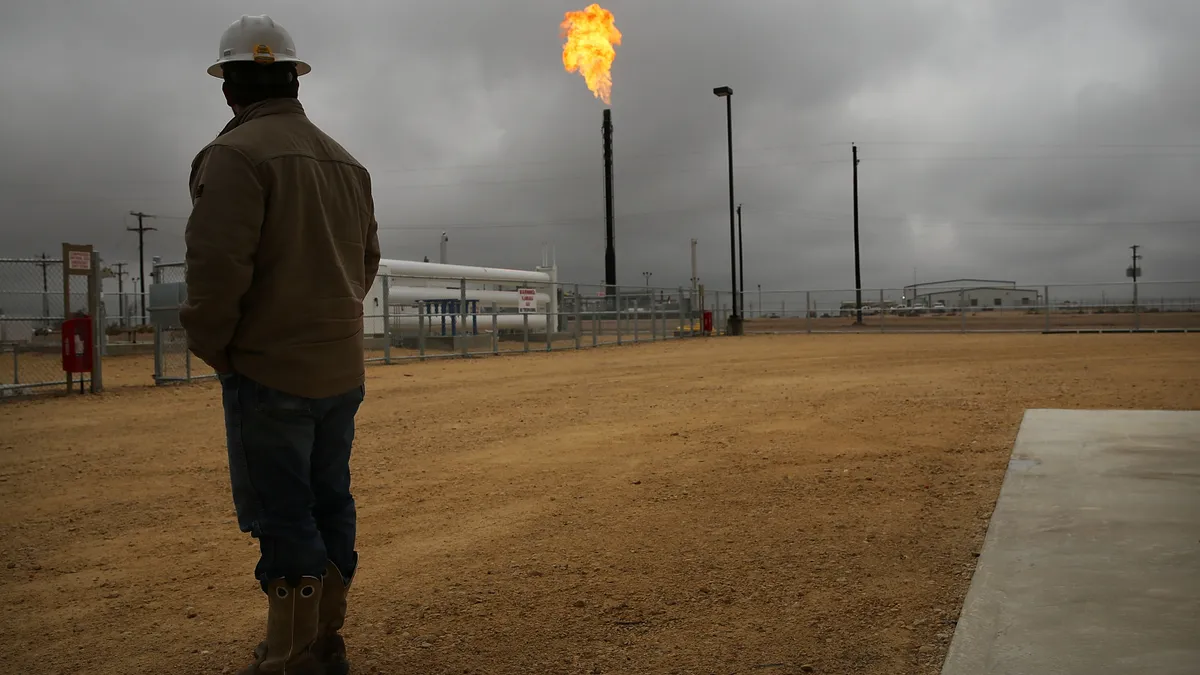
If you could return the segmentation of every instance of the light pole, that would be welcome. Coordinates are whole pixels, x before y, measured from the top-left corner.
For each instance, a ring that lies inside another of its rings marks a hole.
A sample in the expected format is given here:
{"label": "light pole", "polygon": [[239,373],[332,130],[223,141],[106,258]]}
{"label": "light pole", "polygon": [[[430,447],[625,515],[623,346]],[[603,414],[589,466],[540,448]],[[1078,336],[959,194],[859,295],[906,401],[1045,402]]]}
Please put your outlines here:
{"label": "light pole", "polygon": [[762,288],[761,283],[757,285],[759,304],[759,316],[761,319],[764,314],[764,307],[762,297]]}
{"label": "light pole", "polygon": [[654,273],[647,271],[642,273],[645,279],[645,284],[648,289],[650,285],[650,279]]}
{"label": "light pole", "polygon": [[742,317],[740,311],[739,294],[737,270],[737,252],[736,209],[734,191],[733,153],[731,107],[732,89],[727,86],[714,88],[713,92],[716,96],[726,98],[729,178],[729,199],[730,221],[732,308],[728,329],[729,335],[742,335]]}

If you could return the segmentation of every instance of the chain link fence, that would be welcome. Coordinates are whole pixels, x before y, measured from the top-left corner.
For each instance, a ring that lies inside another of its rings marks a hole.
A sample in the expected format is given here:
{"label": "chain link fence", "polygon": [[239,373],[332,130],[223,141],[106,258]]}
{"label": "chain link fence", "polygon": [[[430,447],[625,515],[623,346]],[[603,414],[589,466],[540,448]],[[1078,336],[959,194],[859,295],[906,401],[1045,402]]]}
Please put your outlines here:
{"label": "chain link fence", "polygon": [[1200,282],[1182,281],[1130,283],[1058,285],[1019,285],[1006,282],[924,285],[901,288],[797,291],[775,291],[755,289],[745,294],[745,333],[815,333],[1074,332],[1200,332]]}
{"label": "chain link fence", "polygon": [[[585,349],[723,334],[730,318],[733,294],[727,291],[702,291],[685,288],[560,283],[545,267],[519,278],[436,278],[383,272],[364,300],[364,347],[367,364]],[[1133,283],[1024,286],[999,281],[994,283],[924,285],[901,288],[792,291],[753,289],[741,295],[745,333],[1127,332],[1134,331],[1179,332],[1200,331],[1200,282],[1139,282],[1135,301]],[[155,333],[155,382],[185,382],[214,376],[211,369],[188,353],[184,331],[178,326],[159,326]],[[177,283],[185,280],[182,262],[155,266],[154,283]]]}
{"label": "chain link fence", "polygon": [[367,358],[369,362],[395,363],[401,361],[559,351],[680,339],[704,334],[702,309],[698,298],[687,289],[559,283],[551,278],[537,279],[532,273],[529,281],[497,278],[456,278],[436,279],[396,274],[383,275],[364,303]]}
{"label": "chain link fence", "polygon": [[[88,311],[87,277],[70,276],[69,287],[64,289],[62,258],[39,257],[26,259],[0,258],[0,397],[24,396],[56,388],[67,388],[69,380],[62,367],[61,327],[65,316],[85,316]],[[91,380],[85,375],[82,380],[87,384]],[[72,381],[78,385],[78,376]]]}
{"label": "chain link fence", "polygon": [[[530,272],[530,283],[506,278],[457,278],[437,279],[382,273],[364,301],[364,355],[367,364],[566,350],[680,339],[704,334],[704,311],[699,294],[684,288],[668,288],[565,284],[557,282],[550,273]],[[154,331],[155,356],[154,379],[159,385],[214,377],[212,370],[189,353],[183,327],[157,324]],[[154,266],[154,284],[184,282],[184,263],[167,263]],[[728,312],[720,307],[720,293],[709,294],[711,333],[721,333]]]}

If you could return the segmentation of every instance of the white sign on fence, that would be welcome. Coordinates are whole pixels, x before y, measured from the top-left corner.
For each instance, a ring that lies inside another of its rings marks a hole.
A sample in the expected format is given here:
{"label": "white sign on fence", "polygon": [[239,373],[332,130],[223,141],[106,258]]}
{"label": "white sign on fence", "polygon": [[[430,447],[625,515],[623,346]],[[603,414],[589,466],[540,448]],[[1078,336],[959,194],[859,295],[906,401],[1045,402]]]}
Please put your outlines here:
{"label": "white sign on fence", "polygon": [[531,288],[519,288],[519,313],[536,313],[537,309],[536,296],[536,290]]}
{"label": "white sign on fence", "polygon": [[88,251],[69,250],[68,267],[68,271],[90,271],[91,265],[91,255]]}

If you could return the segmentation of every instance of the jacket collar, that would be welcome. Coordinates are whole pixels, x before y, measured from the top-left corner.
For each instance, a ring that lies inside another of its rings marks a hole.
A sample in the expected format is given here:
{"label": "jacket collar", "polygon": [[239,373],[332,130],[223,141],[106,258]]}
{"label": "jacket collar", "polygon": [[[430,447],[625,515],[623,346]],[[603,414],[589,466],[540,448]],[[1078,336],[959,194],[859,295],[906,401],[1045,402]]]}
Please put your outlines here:
{"label": "jacket collar", "polygon": [[298,99],[281,98],[279,99],[269,99],[251,104],[242,109],[241,113],[236,115],[225,126],[219,135],[223,135],[244,123],[251,120],[272,115],[285,114],[295,114],[304,115],[305,111]]}

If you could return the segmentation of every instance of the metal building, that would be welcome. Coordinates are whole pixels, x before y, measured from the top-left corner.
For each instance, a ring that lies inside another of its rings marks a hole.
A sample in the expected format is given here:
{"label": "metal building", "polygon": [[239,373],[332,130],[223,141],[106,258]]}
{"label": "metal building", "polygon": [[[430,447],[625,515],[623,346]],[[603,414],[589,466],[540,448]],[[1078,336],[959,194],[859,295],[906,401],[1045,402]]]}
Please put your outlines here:
{"label": "metal building", "polygon": [[955,279],[911,285],[905,288],[905,299],[917,306],[929,307],[944,306],[948,308],[956,308],[960,306],[979,309],[996,308],[1034,307],[1040,304],[1041,294],[1038,289],[1017,287],[1016,281],[977,279]]}

